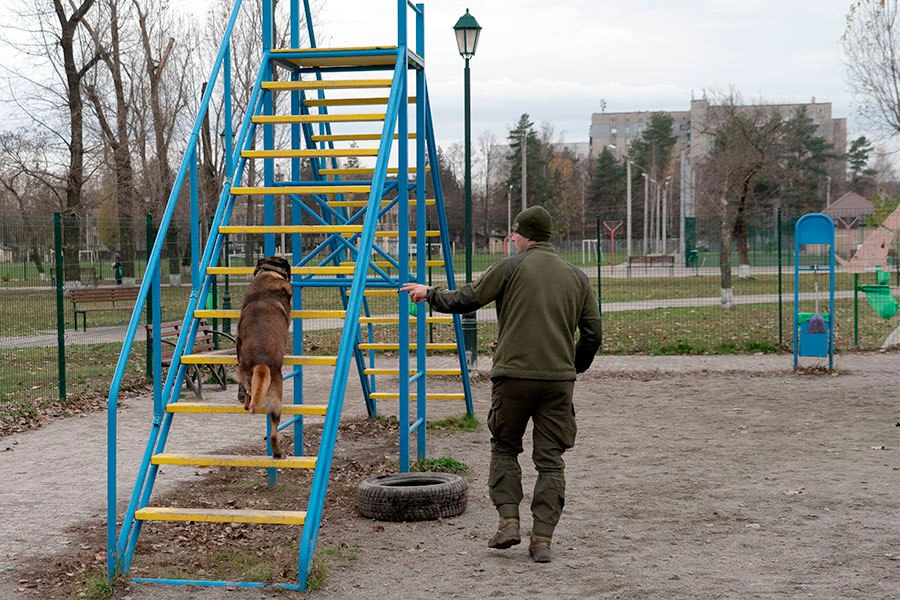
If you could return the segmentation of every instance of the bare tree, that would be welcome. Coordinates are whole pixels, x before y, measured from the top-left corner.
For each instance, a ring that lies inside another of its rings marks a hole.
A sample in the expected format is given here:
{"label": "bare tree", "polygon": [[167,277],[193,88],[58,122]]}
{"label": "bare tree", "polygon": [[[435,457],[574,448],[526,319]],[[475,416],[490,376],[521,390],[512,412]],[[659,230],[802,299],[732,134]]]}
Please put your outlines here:
{"label": "bare tree", "polygon": [[43,263],[43,252],[51,248],[45,232],[39,228],[47,223],[34,220],[35,215],[44,214],[62,209],[65,205],[64,186],[58,175],[54,174],[52,160],[48,155],[48,146],[45,134],[32,134],[25,130],[0,133],[0,187],[16,202],[28,250],[28,257],[34,264],[40,275],[42,280],[46,278],[46,273]]}
{"label": "bare tree", "polygon": [[897,58],[900,53],[900,24],[898,20],[898,0],[855,0],[846,18],[846,27],[841,40],[844,51],[844,60],[847,80],[857,98],[859,113],[868,125],[896,133],[900,132],[900,71],[897,67]]}
{"label": "bare tree", "polygon": [[762,107],[746,107],[741,105],[739,96],[732,92],[712,113],[707,129],[701,133],[711,139],[711,150],[699,166],[698,191],[702,208],[716,216],[721,237],[720,272],[721,302],[726,309],[733,308],[731,249],[734,236],[738,237],[742,264],[750,264],[746,252],[746,215],[754,199],[754,187],[764,174],[776,167],[778,145],[783,129],[783,120],[776,111],[767,111]]}
{"label": "bare tree", "polygon": [[[35,128],[47,132],[46,143],[57,148],[68,157],[60,170],[64,175],[59,186],[64,192],[65,201],[60,207],[68,220],[83,218],[85,213],[84,188],[87,176],[82,89],[82,81],[100,58],[84,42],[81,32],[84,19],[94,5],[96,0],[73,1],[55,0],[42,0],[38,2],[22,2],[17,10],[18,22],[14,25],[29,32],[31,42],[13,49],[29,56],[29,71],[4,69],[11,79],[10,88],[18,91],[9,101],[16,106],[17,112],[31,122]],[[80,280],[79,250],[81,246],[81,228],[67,226],[64,237],[65,281],[76,281]],[[47,80],[43,64],[48,66],[55,76]]]}
{"label": "bare tree", "polygon": [[[126,61],[132,61],[136,58],[129,40],[123,39],[124,24],[129,18],[128,5],[123,5],[127,12],[120,16],[120,0],[103,0],[98,6],[104,9],[93,24],[86,21],[85,26],[92,38],[107,72],[108,83],[112,88],[113,102],[109,105],[105,103],[98,88],[106,78],[97,72],[91,82],[86,82],[86,93],[94,109],[102,136],[110,148],[116,181],[116,204],[118,211],[119,234],[118,243],[121,254],[124,277],[133,281],[135,274],[135,245],[134,238],[136,194],[135,177],[131,149],[131,108],[130,97],[132,86],[126,79],[132,72]],[[130,46],[123,49],[123,43]]]}

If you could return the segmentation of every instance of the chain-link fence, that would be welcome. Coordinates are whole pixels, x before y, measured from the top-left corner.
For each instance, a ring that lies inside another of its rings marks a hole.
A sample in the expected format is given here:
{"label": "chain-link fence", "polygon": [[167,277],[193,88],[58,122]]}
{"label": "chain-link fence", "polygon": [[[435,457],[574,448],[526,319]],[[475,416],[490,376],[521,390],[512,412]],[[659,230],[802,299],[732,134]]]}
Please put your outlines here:
{"label": "chain-link fence", "polygon": [[[84,403],[104,401],[133,308],[137,287],[145,275],[148,245],[155,237],[152,221],[118,222],[60,217],[57,229],[52,218],[8,216],[0,226],[0,417],[0,428],[7,430],[40,414],[80,409]],[[603,317],[603,351],[607,353],[729,353],[790,351],[792,344],[795,215],[782,216],[770,211],[747,220],[746,236],[733,240],[728,257],[731,265],[731,303],[723,306],[722,249],[716,241],[716,221],[696,223],[687,241],[674,237],[647,239],[648,255],[641,235],[631,241],[631,259],[621,226],[613,237],[603,223],[595,239],[553,240],[563,257],[584,270],[598,287]],[[850,274],[839,271],[836,277],[835,329],[837,350],[880,348],[897,324],[879,317],[867,304],[864,292],[854,293],[857,284],[874,283],[874,273]],[[182,320],[191,290],[189,223],[175,221],[161,259],[161,309],[163,322]],[[319,319],[304,322],[305,353],[336,354],[342,319]],[[148,385],[146,316],[142,316],[124,382],[126,389]],[[828,296],[828,274],[804,273],[800,279],[801,311],[826,311]],[[245,276],[218,277],[206,307],[239,308],[249,278]],[[261,254],[261,238],[232,236],[219,263],[234,266],[254,265]],[[847,226],[837,219],[836,250],[839,257],[847,258],[866,237],[868,230],[858,221]],[[485,241],[471,259],[474,277],[510,251],[501,238]],[[304,309],[333,309],[342,306],[337,289],[305,288],[302,292]],[[497,329],[492,306],[479,312],[479,354],[488,354]],[[396,314],[396,299],[375,297],[366,299],[369,315]],[[464,281],[467,263],[460,243],[452,256],[457,282]],[[802,264],[828,264],[821,248],[803,248]],[[362,330],[363,337],[396,336],[390,326]],[[212,330],[235,333],[235,322],[210,320]],[[430,337],[444,342],[453,329],[435,327]],[[445,285],[442,267],[428,274],[431,284]],[[428,259],[444,258],[437,244],[428,244]],[[900,271],[892,265],[892,285],[900,285]],[[230,344],[226,336],[216,336],[216,343]]]}

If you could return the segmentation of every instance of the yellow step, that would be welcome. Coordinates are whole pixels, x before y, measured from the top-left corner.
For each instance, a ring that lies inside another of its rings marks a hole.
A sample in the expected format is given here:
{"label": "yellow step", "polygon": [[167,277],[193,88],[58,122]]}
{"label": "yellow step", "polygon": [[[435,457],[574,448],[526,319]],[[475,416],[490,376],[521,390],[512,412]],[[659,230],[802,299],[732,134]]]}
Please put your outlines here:
{"label": "yellow step", "polygon": [[[335,208],[342,207],[346,207],[350,208],[357,207],[366,207],[368,204],[368,200],[345,200],[341,201],[327,201],[328,206]],[[434,206],[436,203],[435,199],[426,199],[425,204],[428,206]],[[417,205],[417,201],[414,199],[409,199],[409,206],[413,207]],[[381,206],[386,206],[393,201],[391,200],[381,200]],[[399,201],[397,205],[399,208]]]}
{"label": "yellow step", "polygon": [[[426,393],[426,400],[465,400],[465,393]],[[377,400],[395,400],[399,399],[400,395],[399,393],[385,392],[378,392],[376,393],[371,393],[370,398]],[[417,393],[411,393],[409,397],[412,399],[417,399]]]}
{"label": "yellow step", "polygon": [[[237,403],[231,404],[188,402],[169,403],[166,408],[167,412],[174,413],[201,414],[241,414],[246,415],[251,414],[243,408],[242,404]],[[327,405],[319,404],[283,404],[282,415],[325,415],[327,411]]]}
{"label": "yellow step", "polygon": [[241,154],[244,158],[256,159],[275,158],[310,158],[333,157],[375,157],[378,153],[378,148],[345,148],[343,149],[288,149],[258,150],[243,150]]}
{"label": "yellow step", "polygon": [[[439,369],[426,369],[426,376],[461,376],[461,369]],[[392,375],[399,376],[399,369],[383,368],[369,368],[364,370],[364,375]],[[414,375],[416,371],[411,369],[408,374]]]}
{"label": "yellow step", "polygon": [[[375,236],[376,237],[395,238],[399,238],[399,231],[376,231]],[[426,230],[426,237],[440,237],[440,230]],[[417,231],[411,230],[409,233],[409,237],[417,237]]]}
{"label": "yellow step", "polygon": [[[357,346],[362,350],[384,350],[388,351],[393,350],[399,350],[400,348],[399,343],[361,343]],[[426,343],[426,351],[451,350],[457,350],[457,343]],[[417,343],[409,343],[409,350],[415,350],[417,347]]]}
{"label": "yellow step", "polygon": [[[374,46],[370,47],[318,48],[286,49],[275,49],[271,51],[274,59],[282,63],[303,67],[363,67],[392,66],[396,64],[396,46]],[[381,51],[381,53],[365,56],[318,56],[324,52],[334,53],[340,51]],[[409,52],[408,66],[413,67],[424,64],[423,59],[413,52]],[[297,56],[292,58],[281,58],[289,53]]]}
{"label": "yellow step", "polygon": [[241,226],[229,225],[227,226],[220,226],[219,231],[224,234],[257,233],[313,234],[331,234],[335,233],[352,235],[357,233],[361,233],[363,229],[363,225],[247,225]]}
{"label": "yellow step", "polygon": [[[375,297],[398,296],[400,290],[390,289],[364,289],[364,296],[369,297]],[[345,295],[349,297],[351,290],[345,290]]]}
{"label": "yellow step", "polygon": [[275,186],[267,187],[263,186],[257,187],[235,187],[230,190],[232,195],[283,195],[288,194],[305,195],[352,194],[357,193],[368,194],[372,187],[368,185],[333,185],[331,186]]}
{"label": "yellow step", "polygon": [[253,122],[259,124],[328,123],[369,122],[377,122],[384,121],[385,117],[385,113],[363,113],[361,114],[320,114],[298,115],[258,115],[251,118]]}
{"label": "yellow step", "polygon": [[316,457],[292,456],[279,459],[267,456],[219,455],[199,455],[172,453],[163,453],[152,456],[151,463],[158,465],[174,465],[208,467],[213,466],[241,467],[280,468],[293,468],[314,469],[316,464]]}
{"label": "yellow step", "polygon": [[[317,134],[310,137],[313,142],[359,141],[379,141],[381,138],[381,134],[375,133],[359,134]],[[416,139],[415,131],[408,134],[410,139]],[[399,134],[394,134],[393,137],[395,140],[399,138]]]}
{"label": "yellow step", "polygon": [[[443,260],[425,260],[425,267],[441,267],[445,264]],[[370,261],[372,265],[382,268],[395,268],[389,261]],[[345,262],[347,261],[339,263],[343,266],[352,266],[356,264],[355,262]],[[416,268],[417,264],[415,260],[409,261],[409,268]]]}
{"label": "yellow step", "polygon": [[[374,105],[386,105],[389,101],[388,96],[382,97],[346,98],[309,99],[304,101],[305,105],[311,107],[334,106],[351,106]],[[415,96],[410,96],[408,100],[409,104],[414,104],[416,100]]]}
{"label": "yellow step", "polygon": [[[200,364],[205,365],[209,364],[234,365],[238,363],[236,354],[188,354],[182,356],[181,363],[186,364]],[[290,355],[284,356],[284,365],[291,365],[324,366],[334,366],[338,357],[332,356]]]}
{"label": "yellow step", "polygon": [[194,509],[167,507],[146,507],[136,511],[134,516],[136,520],[213,522],[228,523],[303,525],[305,521],[306,511],[277,511],[226,509]]}
{"label": "yellow step", "polygon": [[[344,319],[346,312],[342,310],[293,310],[291,314],[291,319]],[[200,309],[195,311],[194,316],[197,318],[209,319],[216,318],[226,318],[235,319],[239,318],[240,309]]]}
{"label": "yellow step", "polygon": [[[393,317],[375,316],[373,317],[360,317],[359,320],[360,324],[399,324],[399,317]],[[437,316],[426,316],[426,323],[439,324],[453,323],[453,318],[451,317]],[[411,316],[410,319],[410,323],[415,323],[415,317]]]}
{"label": "yellow step", "polygon": [[266,90],[288,91],[295,90],[340,89],[359,89],[390,88],[392,84],[392,79],[334,79],[336,80],[284,81],[274,81],[262,82],[262,88]]}
{"label": "yellow step", "polygon": [[[325,168],[323,169],[319,169],[319,174],[324,176],[360,175],[374,175],[375,168]],[[387,171],[388,174],[398,174],[398,169],[390,166]],[[413,174],[417,171],[415,167],[412,167],[408,169],[409,174]],[[430,167],[426,167],[426,172],[430,172]]]}
{"label": "yellow step", "polygon": [[[354,267],[350,266],[294,266],[291,270],[292,274],[297,275],[342,275],[353,274]],[[213,275],[252,275],[256,267],[208,267],[207,273]]]}

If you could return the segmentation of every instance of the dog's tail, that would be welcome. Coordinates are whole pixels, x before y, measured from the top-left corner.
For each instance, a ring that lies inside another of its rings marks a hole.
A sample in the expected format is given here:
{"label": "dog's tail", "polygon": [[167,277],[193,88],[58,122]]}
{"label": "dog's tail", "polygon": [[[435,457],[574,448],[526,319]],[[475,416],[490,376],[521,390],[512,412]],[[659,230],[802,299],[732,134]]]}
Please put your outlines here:
{"label": "dog's tail", "polygon": [[269,368],[265,365],[255,365],[252,370],[250,386],[250,399],[249,408],[250,412],[255,414],[261,412],[265,398],[271,384],[271,373]]}

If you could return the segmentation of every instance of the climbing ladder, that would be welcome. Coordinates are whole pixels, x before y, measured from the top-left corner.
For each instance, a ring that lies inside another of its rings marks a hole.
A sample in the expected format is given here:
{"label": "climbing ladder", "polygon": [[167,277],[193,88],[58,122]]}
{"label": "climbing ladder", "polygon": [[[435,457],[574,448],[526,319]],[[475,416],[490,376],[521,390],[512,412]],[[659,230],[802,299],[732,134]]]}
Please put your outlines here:
{"label": "climbing ladder", "polygon": [[[231,124],[231,38],[243,1],[236,0],[180,170],[164,213],[110,389],[109,406],[114,408],[143,308],[148,305],[153,329],[154,418],[134,487],[119,529],[116,505],[116,410],[108,411],[108,577],[129,571],[143,523],[155,521],[182,521],[259,523],[301,526],[297,582],[247,582],[134,578],[138,582],[250,587],[276,585],[289,589],[305,589],[316,544],[350,367],[356,365],[367,413],[376,416],[379,401],[397,400],[400,423],[400,470],[408,472],[410,437],[415,434],[418,459],[425,458],[427,400],[458,400],[473,412],[459,317],[433,316],[417,310],[413,341],[408,297],[397,288],[406,281],[423,281],[430,269],[443,269],[448,287],[454,288],[452,262],[426,258],[427,239],[438,238],[441,257],[451,257],[424,67],[424,5],[397,0],[398,23],[397,46],[325,49],[316,47],[308,1],[290,0],[290,48],[273,48],[273,0],[262,0],[262,63],[237,137],[227,125],[224,130],[227,178],[201,256],[197,184],[197,145],[202,123],[221,74],[225,121]],[[254,266],[218,265],[226,237],[262,234],[265,256],[276,254],[276,235],[290,236],[293,293],[293,352],[285,358],[285,379],[293,380],[293,403],[286,397],[283,413],[291,418],[278,429],[292,428],[295,455],[281,460],[266,456],[166,453],[166,445],[174,419],[199,418],[215,414],[247,414],[239,403],[179,402],[179,395],[187,364],[237,364],[236,355],[193,353],[192,349],[201,319],[237,319],[238,310],[205,308],[216,276],[252,275]],[[161,465],[216,466],[266,468],[270,486],[277,484],[277,469],[315,469],[306,511],[211,509],[153,506],[150,497]],[[180,191],[190,173],[192,289],[172,362],[163,382],[160,367],[160,256]],[[304,322],[311,319],[343,319],[340,344],[335,357],[304,353]],[[303,402],[304,367],[333,367],[332,384],[326,405]],[[304,418],[307,414],[325,418],[317,456],[302,456]],[[263,196],[263,224],[232,223],[236,204]],[[304,309],[304,290],[324,288],[334,291],[335,308]],[[427,375],[459,375],[461,393],[428,393]],[[454,351],[458,368],[429,368],[426,353]],[[428,343],[428,326],[445,324],[453,328],[454,342]],[[262,183],[243,182],[250,161],[262,162]],[[397,392],[376,391],[376,376],[398,377]],[[290,202],[290,220],[276,226],[276,202]],[[396,327],[397,341],[376,340],[377,326]],[[374,310],[371,300],[388,296],[393,308],[386,315]],[[407,18],[411,10],[414,17],[415,53],[407,45]],[[340,167],[339,158],[374,160],[374,166]],[[397,353],[397,365],[375,364],[384,350]],[[300,21],[306,20],[310,48],[299,48]],[[276,169],[284,165],[288,181],[276,179]],[[410,260],[410,240],[418,242],[414,261]],[[410,418],[410,400],[415,400],[415,419]]]}

